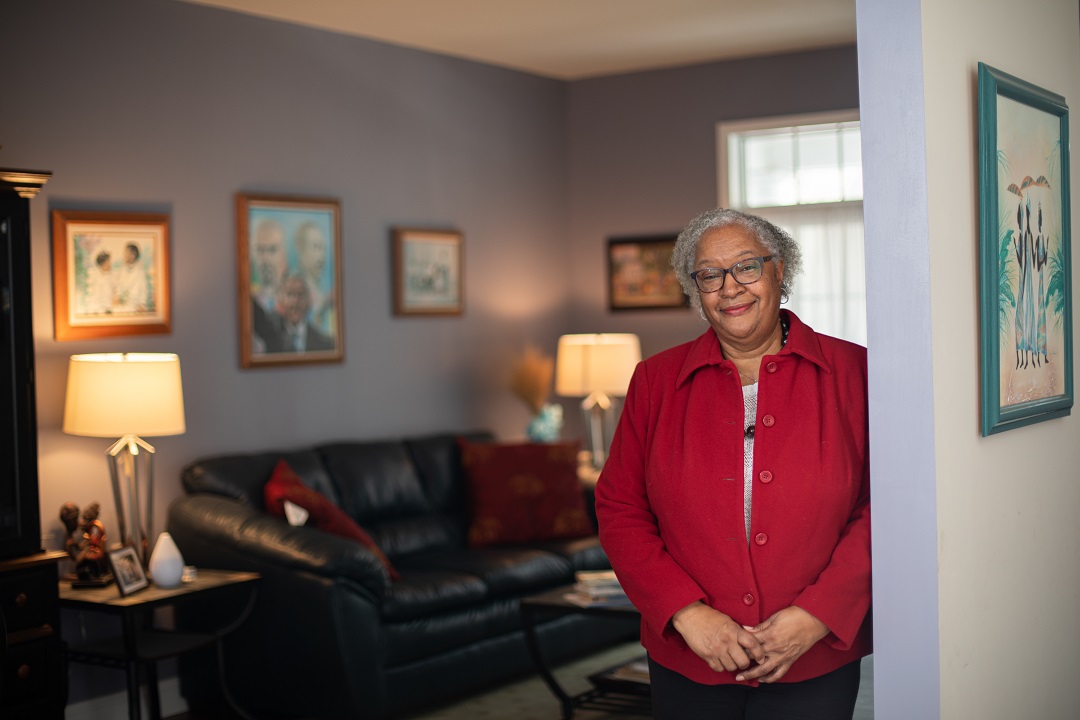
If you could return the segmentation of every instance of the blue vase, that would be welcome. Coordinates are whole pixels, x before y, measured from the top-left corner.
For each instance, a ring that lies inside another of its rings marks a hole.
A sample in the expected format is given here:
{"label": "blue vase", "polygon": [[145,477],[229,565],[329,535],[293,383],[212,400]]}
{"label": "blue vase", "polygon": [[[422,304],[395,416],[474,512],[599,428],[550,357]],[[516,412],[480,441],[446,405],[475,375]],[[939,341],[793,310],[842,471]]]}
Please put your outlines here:
{"label": "blue vase", "polygon": [[530,441],[540,443],[549,443],[558,441],[563,421],[561,405],[548,403],[541,408],[540,412],[533,417],[526,429],[526,435]]}

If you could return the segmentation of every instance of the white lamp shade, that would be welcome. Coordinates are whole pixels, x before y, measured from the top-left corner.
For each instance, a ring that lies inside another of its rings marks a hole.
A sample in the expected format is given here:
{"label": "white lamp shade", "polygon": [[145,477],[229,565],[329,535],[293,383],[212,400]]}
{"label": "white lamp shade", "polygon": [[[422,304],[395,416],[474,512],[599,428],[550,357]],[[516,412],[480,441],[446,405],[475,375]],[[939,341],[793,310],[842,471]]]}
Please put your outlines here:
{"label": "white lamp shade", "polygon": [[70,359],[63,428],[64,433],[95,437],[121,437],[128,434],[149,437],[183,434],[186,430],[179,357],[175,354],[161,353],[112,353],[104,354],[73,355]]}
{"label": "white lamp shade", "polygon": [[556,367],[556,394],[571,397],[585,397],[595,392],[613,396],[625,396],[634,369],[641,359],[640,342],[635,334],[587,334],[565,335],[559,338]]}

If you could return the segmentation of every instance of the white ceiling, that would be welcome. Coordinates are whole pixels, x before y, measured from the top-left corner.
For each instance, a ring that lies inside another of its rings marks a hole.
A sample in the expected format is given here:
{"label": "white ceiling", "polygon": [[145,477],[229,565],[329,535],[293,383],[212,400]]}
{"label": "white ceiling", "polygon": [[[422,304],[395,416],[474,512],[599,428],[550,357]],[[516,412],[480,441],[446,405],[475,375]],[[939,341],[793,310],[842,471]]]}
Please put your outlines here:
{"label": "white ceiling", "polygon": [[773,53],[837,46],[856,42],[855,0],[183,0],[474,60],[554,78],[568,80]]}

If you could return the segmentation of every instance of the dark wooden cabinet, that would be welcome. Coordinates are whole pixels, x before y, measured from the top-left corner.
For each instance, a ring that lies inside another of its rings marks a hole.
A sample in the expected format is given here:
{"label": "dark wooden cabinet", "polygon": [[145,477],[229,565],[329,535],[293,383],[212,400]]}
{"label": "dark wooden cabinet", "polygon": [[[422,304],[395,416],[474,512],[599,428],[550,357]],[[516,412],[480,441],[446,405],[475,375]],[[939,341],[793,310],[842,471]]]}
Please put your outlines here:
{"label": "dark wooden cabinet", "polygon": [[66,674],[63,643],[60,636],[57,564],[65,553],[42,551],[37,468],[37,435],[32,318],[30,221],[29,202],[49,178],[49,173],[0,169],[0,716],[6,720],[63,719],[66,696]]}
{"label": "dark wooden cabinet", "polygon": [[64,648],[60,635],[60,611],[58,594],[57,563],[67,555],[62,552],[39,552],[25,557],[0,561],[0,686],[0,716],[6,720],[30,720],[63,719],[66,701],[66,672]]}
{"label": "dark wooden cabinet", "polygon": [[0,169],[0,558],[16,557],[41,551],[41,539],[38,492],[36,412],[34,385],[34,353],[33,348],[29,201],[50,176],[46,173]]}

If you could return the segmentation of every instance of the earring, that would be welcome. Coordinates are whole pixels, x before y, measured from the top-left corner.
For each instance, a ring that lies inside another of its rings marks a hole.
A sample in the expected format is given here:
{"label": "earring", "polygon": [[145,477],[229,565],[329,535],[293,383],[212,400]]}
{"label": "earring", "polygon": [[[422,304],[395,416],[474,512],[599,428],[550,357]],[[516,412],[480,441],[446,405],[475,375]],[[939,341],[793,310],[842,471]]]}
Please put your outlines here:
{"label": "earring", "polygon": [[781,297],[780,304],[782,305],[786,304],[789,300],[789,291],[786,285],[782,284],[781,287]]}

